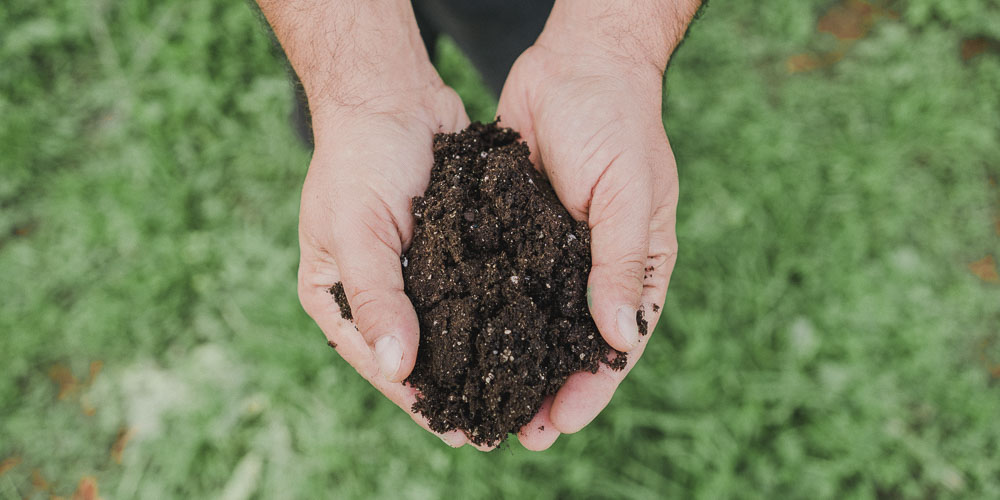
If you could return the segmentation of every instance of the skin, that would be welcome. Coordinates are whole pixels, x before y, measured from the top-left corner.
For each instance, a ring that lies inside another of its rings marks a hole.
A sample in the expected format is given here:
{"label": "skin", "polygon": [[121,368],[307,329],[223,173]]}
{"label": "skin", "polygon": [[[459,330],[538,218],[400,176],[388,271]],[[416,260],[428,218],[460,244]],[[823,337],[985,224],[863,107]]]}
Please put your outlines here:
{"label": "skin", "polygon": [[[459,131],[470,123],[459,98],[437,75],[421,42],[410,3],[400,0],[259,0],[259,4],[303,83],[312,111],[316,147],[302,191],[299,231],[301,255],[297,288],[301,303],[346,361],[426,430],[426,419],[410,411],[416,391],[400,382],[413,370],[419,338],[418,318],[404,293],[399,257],[409,245],[414,230],[409,201],[426,190],[433,160],[431,146],[434,133]],[[549,177],[560,199],[574,217],[591,226],[593,265],[588,285],[592,314],[604,339],[615,348],[630,353],[626,370],[574,374],[557,394],[547,399],[536,417],[518,433],[525,448],[544,451],[563,433],[579,432],[607,405],[619,384],[640,357],[649,337],[638,338],[634,311],[643,306],[651,331],[660,317],[650,306],[663,303],[678,249],[674,230],[677,193],[676,165],[660,117],[663,70],[699,4],[698,0],[559,0],[540,38],[514,63],[498,104],[502,125],[516,128],[530,145],[533,163]],[[356,324],[343,320],[327,289],[342,280]],[[455,448],[470,442],[460,431],[438,436]]]}

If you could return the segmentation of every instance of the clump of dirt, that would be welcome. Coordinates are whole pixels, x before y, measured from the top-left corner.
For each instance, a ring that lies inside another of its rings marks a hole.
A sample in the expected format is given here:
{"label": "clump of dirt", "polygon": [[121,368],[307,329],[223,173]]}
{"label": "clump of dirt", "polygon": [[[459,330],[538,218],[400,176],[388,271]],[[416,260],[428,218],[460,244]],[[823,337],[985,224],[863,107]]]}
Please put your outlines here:
{"label": "clump of dirt", "polygon": [[[433,150],[435,160],[426,194],[413,200],[412,209],[416,222],[412,245],[402,260],[405,289],[419,315],[421,336],[416,366],[407,381],[421,392],[412,410],[425,415],[437,433],[461,428],[476,444],[497,444],[529,422],[547,396],[556,392],[570,374],[581,371],[596,372],[601,362],[622,370],[628,357],[612,348],[602,339],[588,310],[586,285],[591,265],[590,230],[585,222],[575,221],[561,204],[547,181],[531,165],[528,148],[515,131],[489,124],[474,123],[460,133],[435,135]],[[645,321],[636,317],[645,331]]]}
{"label": "clump of dirt", "polygon": [[[425,196],[413,198],[412,211],[416,221],[411,247],[401,259],[405,288],[420,321],[420,341],[416,366],[406,381],[420,392],[412,410],[426,416],[433,431],[463,430],[476,445],[496,445],[528,423],[539,409],[545,396],[555,394],[573,372],[596,372],[602,362],[617,371],[626,367],[627,355],[611,348],[602,338],[588,310],[587,281],[591,265],[590,234],[587,223],[574,220],[559,201],[549,183],[531,166],[528,147],[513,130],[476,122],[462,132],[434,136],[434,164]],[[351,312],[340,282],[330,290],[347,319]],[[641,308],[635,317],[641,334],[646,335],[648,326]]]}
{"label": "clump of dirt", "polygon": [[329,289],[329,293],[332,295],[340,310],[341,316],[345,319],[351,321],[353,320],[353,316],[342,282],[337,282]]}

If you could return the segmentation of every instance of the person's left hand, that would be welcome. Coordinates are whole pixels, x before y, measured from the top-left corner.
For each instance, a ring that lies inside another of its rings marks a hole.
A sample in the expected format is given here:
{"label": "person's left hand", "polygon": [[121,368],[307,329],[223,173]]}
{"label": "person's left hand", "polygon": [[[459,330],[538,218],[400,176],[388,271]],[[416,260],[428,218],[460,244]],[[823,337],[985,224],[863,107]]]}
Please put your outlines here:
{"label": "person's left hand", "polygon": [[574,218],[588,222],[592,232],[592,266],[588,286],[591,313],[603,337],[612,347],[629,353],[628,366],[619,372],[602,365],[596,374],[583,372],[572,375],[556,395],[547,399],[536,417],[519,431],[519,439],[527,449],[546,450],[561,433],[573,433],[584,427],[608,404],[618,386],[642,354],[649,337],[637,334],[636,309],[642,307],[651,333],[659,317],[658,306],[663,304],[677,252],[675,222],[678,188],[676,165],[661,121],[662,73],[654,64],[645,65],[624,57],[555,49],[538,42],[516,60],[502,92],[498,112],[503,125],[519,131],[530,147],[533,163],[547,175],[558,196]]}

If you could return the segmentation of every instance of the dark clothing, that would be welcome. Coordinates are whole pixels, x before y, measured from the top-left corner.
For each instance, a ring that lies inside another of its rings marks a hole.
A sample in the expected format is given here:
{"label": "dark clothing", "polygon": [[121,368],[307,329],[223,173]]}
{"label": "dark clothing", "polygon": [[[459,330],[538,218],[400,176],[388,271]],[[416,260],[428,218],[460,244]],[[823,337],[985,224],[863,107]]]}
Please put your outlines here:
{"label": "dark clothing", "polygon": [[518,56],[533,43],[541,32],[555,0],[413,0],[413,6],[424,42],[433,58],[436,39],[441,34],[446,34],[453,38],[457,44],[480,72],[486,84],[498,98],[508,72]]}

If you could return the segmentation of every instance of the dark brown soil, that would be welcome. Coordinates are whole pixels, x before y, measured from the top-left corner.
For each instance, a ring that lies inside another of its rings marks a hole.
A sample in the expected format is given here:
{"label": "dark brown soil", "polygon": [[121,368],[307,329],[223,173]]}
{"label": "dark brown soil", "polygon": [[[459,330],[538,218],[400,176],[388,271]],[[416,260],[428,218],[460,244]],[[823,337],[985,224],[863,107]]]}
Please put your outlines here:
{"label": "dark brown soil", "polygon": [[345,291],[342,282],[337,282],[328,290],[333,296],[335,301],[340,309],[341,316],[345,319],[349,320],[353,320],[353,317],[350,305],[347,299]]}
{"label": "dark brown soil", "polygon": [[612,349],[601,337],[589,313],[586,292],[591,260],[588,224],[573,220],[542,176],[530,165],[528,148],[513,130],[475,123],[461,133],[436,135],[434,143],[434,165],[426,195],[413,199],[412,210],[416,223],[413,241],[403,260],[404,285],[420,319],[421,338],[416,366],[407,381],[422,394],[412,409],[425,415],[437,433],[461,428],[475,444],[497,444],[529,422],[545,397],[558,391],[570,374],[580,371],[596,372],[602,361],[619,370],[626,365],[627,356]]}
{"label": "dark brown soil", "polygon": [[[413,243],[401,260],[405,289],[418,314],[421,335],[416,366],[406,382],[420,391],[412,410],[426,416],[433,431],[463,430],[476,445],[497,445],[530,421],[546,396],[556,393],[570,374],[582,371],[596,372],[602,362],[619,371],[626,366],[628,356],[611,348],[600,336],[587,305],[587,282],[591,260],[588,224],[573,220],[545,180],[530,164],[528,148],[513,130],[475,123],[460,133],[435,135],[434,164],[425,196],[413,198],[412,211],[416,221]],[[340,283],[330,289],[346,318],[350,319],[350,309]],[[648,326],[641,308],[636,317],[641,333],[646,335]]]}

